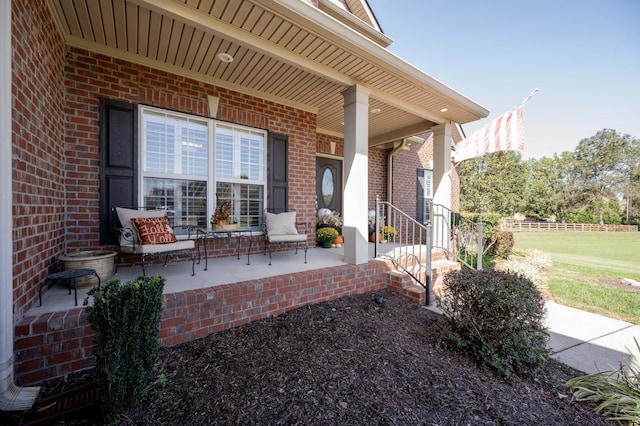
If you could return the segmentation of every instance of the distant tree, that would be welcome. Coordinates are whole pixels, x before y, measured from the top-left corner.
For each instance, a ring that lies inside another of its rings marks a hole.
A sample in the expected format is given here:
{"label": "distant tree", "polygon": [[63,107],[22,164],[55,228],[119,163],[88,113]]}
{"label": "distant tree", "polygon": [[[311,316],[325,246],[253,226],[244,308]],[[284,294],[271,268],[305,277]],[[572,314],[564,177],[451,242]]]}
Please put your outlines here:
{"label": "distant tree", "polygon": [[585,203],[581,188],[575,170],[575,153],[566,151],[558,156],[554,153],[554,163],[560,176],[560,183],[557,189],[558,202],[556,206],[556,210],[552,213],[556,216],[556,220],[560,222],[571,222],[569,215]]}
{"label": "distant tree", "polygon": [[640,223],[640,218],[638,212],[640,209],[640,139],[635,138],[631,138],[625,154],[626,172],[624,176],[623,193],[623,197],[625,200],[625,222],[630,223]]}
{"label": "distant tree", "polygon": [[[587,223],[594,224],[598,223],[603,224],[620,224],[622,221],[622,214],[617,197],[613,197],[607,201],[602,209],[598,206],[594,204],[585,204],[569,213],[567,217],[567,222],[572,223]],[[600,215],[602,215],[602,221],[600,221]]]}
{"label": "distant tree", "polygon": [[527,178],[527,166],[521,159],[520,153],[512,151],[502,151],[467,160],[461,163],[459,169],[461,191],[460,193],[462,211],[480,213],[494,212],[504,216],[511,216],[525,205],[524,195]]}
{"label": "distant tree", "polygon": [[610,198],[614,197],[616,192],[622,190],[626,181],[627,166],[624,156],[628,152],[631,141],[631,135],[621,135],[614,130],[604,129],[591,137],[580,141],[575,152],[575,171],[578,178],[578,182],[585,200],[594,206],[598,217],[598,223],[603,224],[605,208]]}
{"label": "distant tree", "polygon": [[561,202],[561,194],[564,184],[562,170],[559,166],[559,158],[555,154],[553,158],[544,157],[540,159],[530,159],[527,163],[528,180],[526,186],[526,203],[523,211],[526,216],[541,219],[549,218],[553,215],[558,215],[559,206]]}
{"label": "distant tree", "polygon": [[[533,159],[523,163],[518,152],[499,152],[464,161],[459,166],[461,207],[463,211],[478,213],[497,213],[503,216],[510,216],[515,212],[522,212],[531,217],[546,218],[554,216],[558,221],[609,224],[621,223],[622,218],[631,223],[638,223],[640,207],[640,141],[628,135],[622,135],[612,129],[604,129],[592,137],[581,140],[574,152],[564,152],[551,158]],[[623,216],[618,202],[624,198],[627,210]]]}

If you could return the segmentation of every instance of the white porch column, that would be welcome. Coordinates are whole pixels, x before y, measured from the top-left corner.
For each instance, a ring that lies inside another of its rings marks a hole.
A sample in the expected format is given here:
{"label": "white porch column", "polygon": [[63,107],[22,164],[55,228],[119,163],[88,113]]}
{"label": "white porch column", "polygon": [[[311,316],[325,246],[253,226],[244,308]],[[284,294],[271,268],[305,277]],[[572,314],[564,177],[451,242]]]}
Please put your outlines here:
{"label": "white porch column", "polygon": [[344,99],[344,157],[343,210],[344,258],[345,262],[352,264],[362,264],[368,262],[368,217],[368,105],[369,91],[362,86],[354,85],[342,92]]}
{"label": "white porch column", "polygon": [[450,174],[451,168],[451,155],[452,137],[451,133],[452,129],[451,122],[439,125],[433,128],[433,138],[434,142],[433,153],[433,203],[442,205],[450,209],[451,207],[451,178]]}
{"label": "white porch column", "polygon": [[7,411],[17,411],[29,409],[32,405],[39,391],[39,387],[23,388],[17,387],[13,382],[14,363],[13,358],[13,341],[14,335],[13,312],[13,272],[12,255],[13,251],[12,226],[12,118],[11,107],[12,102],[11,71],[11,1],[0,1],[0,236],[0,303],[0,410]]}

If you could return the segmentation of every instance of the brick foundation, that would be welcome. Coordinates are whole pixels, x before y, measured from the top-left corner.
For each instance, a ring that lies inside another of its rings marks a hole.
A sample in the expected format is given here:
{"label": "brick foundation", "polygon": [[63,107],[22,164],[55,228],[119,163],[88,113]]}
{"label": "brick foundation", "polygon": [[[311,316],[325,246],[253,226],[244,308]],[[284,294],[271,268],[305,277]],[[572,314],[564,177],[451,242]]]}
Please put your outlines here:
{"label": "brick foundation", "polygon": [[[164,295],[161,325],[159,335],[162,346],[169,346],[200,338],[213,333],[272,316],[280,315],[290,310],[307,305],[336,299],[344,296],[374,291],[386,287],[388,283],[386,262],[374,260],[362,265],[345,265],[310,271],[169,294]],[[15,350],[16,382],[20,385],[31,385],[76,371],[91,368],[94,364],[92,342],[94,334],[86,319],[83,308],[75,308],[64,312],[51,313],[25,318],[15,327]]]}

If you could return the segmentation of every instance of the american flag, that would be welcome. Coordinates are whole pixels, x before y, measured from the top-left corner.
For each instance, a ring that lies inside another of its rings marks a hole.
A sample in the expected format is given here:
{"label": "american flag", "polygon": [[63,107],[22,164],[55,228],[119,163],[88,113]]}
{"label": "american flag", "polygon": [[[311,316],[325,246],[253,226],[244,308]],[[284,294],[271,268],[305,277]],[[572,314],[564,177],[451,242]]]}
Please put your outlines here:
{"label": "american flag", "polygon": [[520,151],[524,151],[524,141],[523,106],[521,105],[514,109],[498,117],[468,137],[458,143],[455,150],[455,160],[457,164],[467,159],[478,157],[491,152],[516,150]]}

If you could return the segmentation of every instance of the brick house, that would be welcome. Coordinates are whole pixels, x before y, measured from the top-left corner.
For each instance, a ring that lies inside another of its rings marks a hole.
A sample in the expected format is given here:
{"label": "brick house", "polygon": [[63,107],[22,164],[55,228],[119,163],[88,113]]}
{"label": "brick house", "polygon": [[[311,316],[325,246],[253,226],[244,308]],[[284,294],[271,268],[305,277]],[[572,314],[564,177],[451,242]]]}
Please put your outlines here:
{"label": "brick house", "polygon": [[[306,221],[315,218],[318,206],[340,210],[344,216],[345,262],[353,267],[353,273],[368,276],[372,286],[385,286],[377,277],[381,268],[367,261],[367,214],[377,196],[392,202],[413,217],[420,217],[420,197],[429,196],[440,204],[457,209],[458,180],[451,166],[451,145],[462,138],[460,125],[488,116],[487,110],[387,51],[392,40],[384,34],[365,0],[213,0],[197,2],[173,0],[127,0],[108,2],[81,0],[9,0],[0,4],[1,36],[0,175],[0,328],[0,409],[12,409],[32,401],[33,389],[20,387],[90,366],[91,331],[79,309],[41,319],[26,317],[47,274],[58,269],[57,257],[66,252],[113,246],[109,216],[111,206],[140,205],[160,200],[171,205],[179,218],[206,222],[212,213],[214,194],[226,191],[233,200],[246,200],[241,219],[259,227],[263,209],[295,209]],[[318,195],[318,181],[327,168],[339,194],[326,206]],[[163,336],[162,344],[173,344],[258,317],[183,333],[180,337]],[[203,295],[165,295],[167,310],[183,297],[196,305]],[[420,194],[416,180],[430,178],[432,194]],[[357,290],[343,282],[341,289],[323,297],[337,297]],[[173,321],[183,314],[176,307]],[[307,286],[315,283],[311,270]]]}

